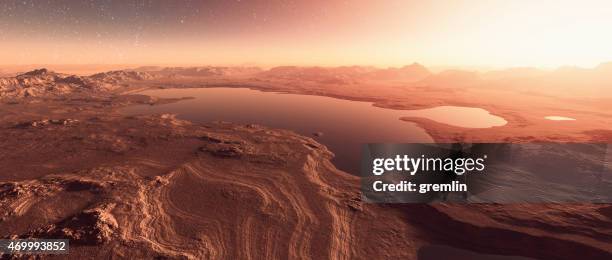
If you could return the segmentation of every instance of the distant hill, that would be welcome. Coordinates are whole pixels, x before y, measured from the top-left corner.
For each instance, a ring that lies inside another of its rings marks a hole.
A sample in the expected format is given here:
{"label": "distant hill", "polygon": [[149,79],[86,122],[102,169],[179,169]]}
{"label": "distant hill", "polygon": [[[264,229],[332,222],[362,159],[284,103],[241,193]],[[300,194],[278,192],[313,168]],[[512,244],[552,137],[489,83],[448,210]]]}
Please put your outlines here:
{"label": "distant hill", "polygon": [[255,67],[222,67],[212,66],[190,67],[167,67],[148,66],[136,68],[134,71],[141,72],[146,72],[155,75],[167,77],[220,77],[243,76],[253,75],[262,72],[262,69]]}
{"label": "distant hill", "polygon": [[116,70],[117,71],[112,71],[94,74],[88,77],[91,79],[108,83],[117,83],[127,81],[136,81],[143,80],[152,79],[154,76],[147,72],[134,71]]}
{"label": "distant hill", "polygon": [[418,63],[398,68],[389,68],[383,69],[367,66],[352,66],[330,67],[308,67],[286,66],[275,67],[260,74],[265,77],[292,80],[296,80],[311,81],[320,83],[335,84],[353,84],[362,82],[365,80],[385,80],[412,82],[421,80],[432,74],[429,70]]}
{"label": "distant hill", "polygon": [[89,93],[107,91],[118,88],[121,82],[144,80],[152,78],[148,73],[129,71],[114,71],[96,74],[89,76],[80,76],[64,74],[51,71],[45,68],[41,68],[20,74],[16,76],[0,78],[0,98],[17,98],[30,97],[53,96],[65,95],[67,94],[85,92]]}
{"label": "distant hill", "polygon": [[426,67],[418,63],[414,63],[400,68],[392,68],[382,69],[376,70],[370,73],[369,77],[373,79],[384,80],[416,81],[422,80],[429,76],[433,75]]}

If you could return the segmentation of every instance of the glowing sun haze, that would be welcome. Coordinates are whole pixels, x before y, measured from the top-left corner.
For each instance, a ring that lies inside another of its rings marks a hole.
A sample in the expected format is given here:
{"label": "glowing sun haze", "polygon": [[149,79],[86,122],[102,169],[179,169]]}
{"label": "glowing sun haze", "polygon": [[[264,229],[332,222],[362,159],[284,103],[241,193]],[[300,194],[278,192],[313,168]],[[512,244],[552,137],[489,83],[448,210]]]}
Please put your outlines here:
{"label": "glowing sun haze", "polygon": [[278,0],[262,1],[62,1],[19,1],[3,0],[0,6],[0,64],[142,64],[175,65],[202,64],[235,65],[250,63],[264,66],[285,65],[355,65],[399,66],[416,62],[437,66],[494,66],[498,67],[521,66],[553,67],[567,65],[591,67],[603,62],[612,60],[612,2],[608,1],[395,1],[339,1],[335,0],[299,1]]}

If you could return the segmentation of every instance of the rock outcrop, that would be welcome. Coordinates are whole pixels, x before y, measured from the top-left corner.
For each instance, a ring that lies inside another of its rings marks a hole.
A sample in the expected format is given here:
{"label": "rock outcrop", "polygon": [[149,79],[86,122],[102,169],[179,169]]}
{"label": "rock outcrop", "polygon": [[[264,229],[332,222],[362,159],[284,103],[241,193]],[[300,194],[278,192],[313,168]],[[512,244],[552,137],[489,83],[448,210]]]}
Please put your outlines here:
{"label": "rock outcrop", "polygon": [[480,204],[461,205],[443,204],[408,204],[382,205],[362,202],[359,192],[359,179],[335,169],[331,163],[332,153],[310,138],[287,131],[258,126],[217,123],[201,126],[177,119],[171,115],[122,118],[102,117],[88,120],[81,119],[71,127],[50,124],[43,128],[0,128],[0,146],[9,148],[10,156],[0,156],[0,167],[3,173],[0,183],[0,238],[69,238],[71,258],[114,258],[229,259],[352,259],[389,258],[416,259],[434,249],[447,256],[458,250],[476,258],[485,254],[503,254],[545,259],[609,259],[612,251],[609,242],[612,238],[610,205],[566,205],[528,204],[504,205]]}
{"label": "rock outcrop", "polygon": [[154,78],[150,73],[144,72],[134,71],[118,70],[116,71],[112,71],[100,73],[95,74],[88,77],[90,80],[94,80],[100,82],[116,84],[123,82],[135,81],[148,80]]}
{"label": "rock outcrop", "polygon": [[120,84],[124,82],[145,80],[153,78],[150,74],[142,72],[128,71],[114,71],[96,74],[89,76],[80,76],[58,73],[42,68],[11,77],[0,78],[0,99],[9,98],[17,98],[38,97],[61,96],[78,93],[83,93],[90,94],[114,90],[120,87]]}

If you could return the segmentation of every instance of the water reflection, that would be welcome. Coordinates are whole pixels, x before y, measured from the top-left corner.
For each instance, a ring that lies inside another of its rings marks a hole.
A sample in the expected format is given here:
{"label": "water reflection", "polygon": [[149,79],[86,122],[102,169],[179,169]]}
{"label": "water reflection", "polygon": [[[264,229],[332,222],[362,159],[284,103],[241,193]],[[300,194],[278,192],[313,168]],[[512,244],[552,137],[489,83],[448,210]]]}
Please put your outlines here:
{"label": "water reflection", "polygon": [[[318,96],[264,92],[243,88],[199,88],[195,89],[171,89],[149,90],[140,94],[169,98],[196,97],[191,99],[169,104],[151,106],[147,105],[132,106],[124,109],[124,113],[133,114],[174,113],[180,118],[196,122],[209,122],[218,120],[244,124],[252,123],[264,125],[269,127],[289,129],[303,135],[310,136],[327,146],[337,156],[332,160],[338,168],[358,175],[360,162],[361,144],[370,143],[394,143],[433,142],[432,138],[421,128],[414,123],[398,120],[403,116],[413,116],[426,117],[436,121],[461,126],[468,122],[469,127],[488,127],[492,124],[473,124],[475,119],[483,120],[490,116],[486,110],[467,108],[440,107],[436,108],[410,111],[395,110],[376,107],[368,102],[361,102]],[[496,120],[493,125],[500,124]]]}
{"label": "water reflection", "polygon": [[490,114],[488,111],[481,108],[451,106],[439,106],[433,108],[404,111],[405,116],[421,117],[449,125],[467,128],[486,128],[505,125],[508,122],[501,117]]}

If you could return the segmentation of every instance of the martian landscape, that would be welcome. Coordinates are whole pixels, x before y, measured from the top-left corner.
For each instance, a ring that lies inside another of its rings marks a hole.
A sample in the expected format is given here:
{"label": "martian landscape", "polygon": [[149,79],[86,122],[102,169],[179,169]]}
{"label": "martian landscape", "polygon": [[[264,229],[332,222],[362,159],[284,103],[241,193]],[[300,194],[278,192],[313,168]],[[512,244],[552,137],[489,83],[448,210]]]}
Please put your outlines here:
{"label": "martian landscape", "polygon": [[[180,113],[125,112],[131,107],[159,108],[191,101],[193,97],[161,97],[142,94],[152,90],[245,88],[282,97],[286,93],[365,103],[369,107],[405,112],[444,105],[481,108],[502,119],[489,127],[460,127],[424,117],[395,115],[394,121],[423,129],[432,142],[588,142],[609,143],[612,138],[610,126],[612,95],[605,89],[611,82],[612,69],[606,63],[594,69],[563,72],[565,84],[550,92],[545,88],[520,89],[526,80],[536,87],[558,77],[557,71],[540,73],[529,78],[520,72],[503,71],[480,74],[457,71],[431,73],[422,65],[414,64],[403,68],[379,69],[364,67],[284,67],[268,69],[233,67],[138,68],[80,76],[64,74],[43,68],[0,79],[2,148],[0,186],[0,237],[5,238],[68,238],[71,244],[69,258],[78,258],[295,259],[436,259],[450,254],[467,259],[503,259],[507,256],[519,259],[606,259],[612,255],[612,207],[608,204],[372,204],[361,201],[358,175],[338,169],[332,162],[335,153],[324,145],[326,132],[301,133],[248,122],[257,120],[251,117],[237,123],[218,120],[199,122],[182,119]],[[550,121],[543,117],[558,114],[576,121]],[[365,115],[347,118],[348,122],[368,119]],[[590,85],[575,85],[571,82],[594,82]],[[494,97],[501,95],[511,98],[501,100]]]}
{"label": "martian landscape", "polygon": [[[612,54],[612,2],[596,0],[567,1],[403,0],[170,0],[1,0],[0,5],[0,259],[367,259],[452,260],[612,259]],[[454,175],[416,176],[417,180],[434,180],[415,196],[380,194],[363,184],[377,179],[385,189],[410,188],[401,177],[417,173],[417,165],[410,171],[406,162],[426,162],[447,160]],[[66,248],[29,250],[14,243],[64,241]],[[406,157],[402,168],[400,154],[416,146],[432,153]],[[380,176],[362,169],[371,161],[378,164]],[[466,158],[480,163],[480,170],[470,170]],[[458,175],[483,174],[481,179]]]}

